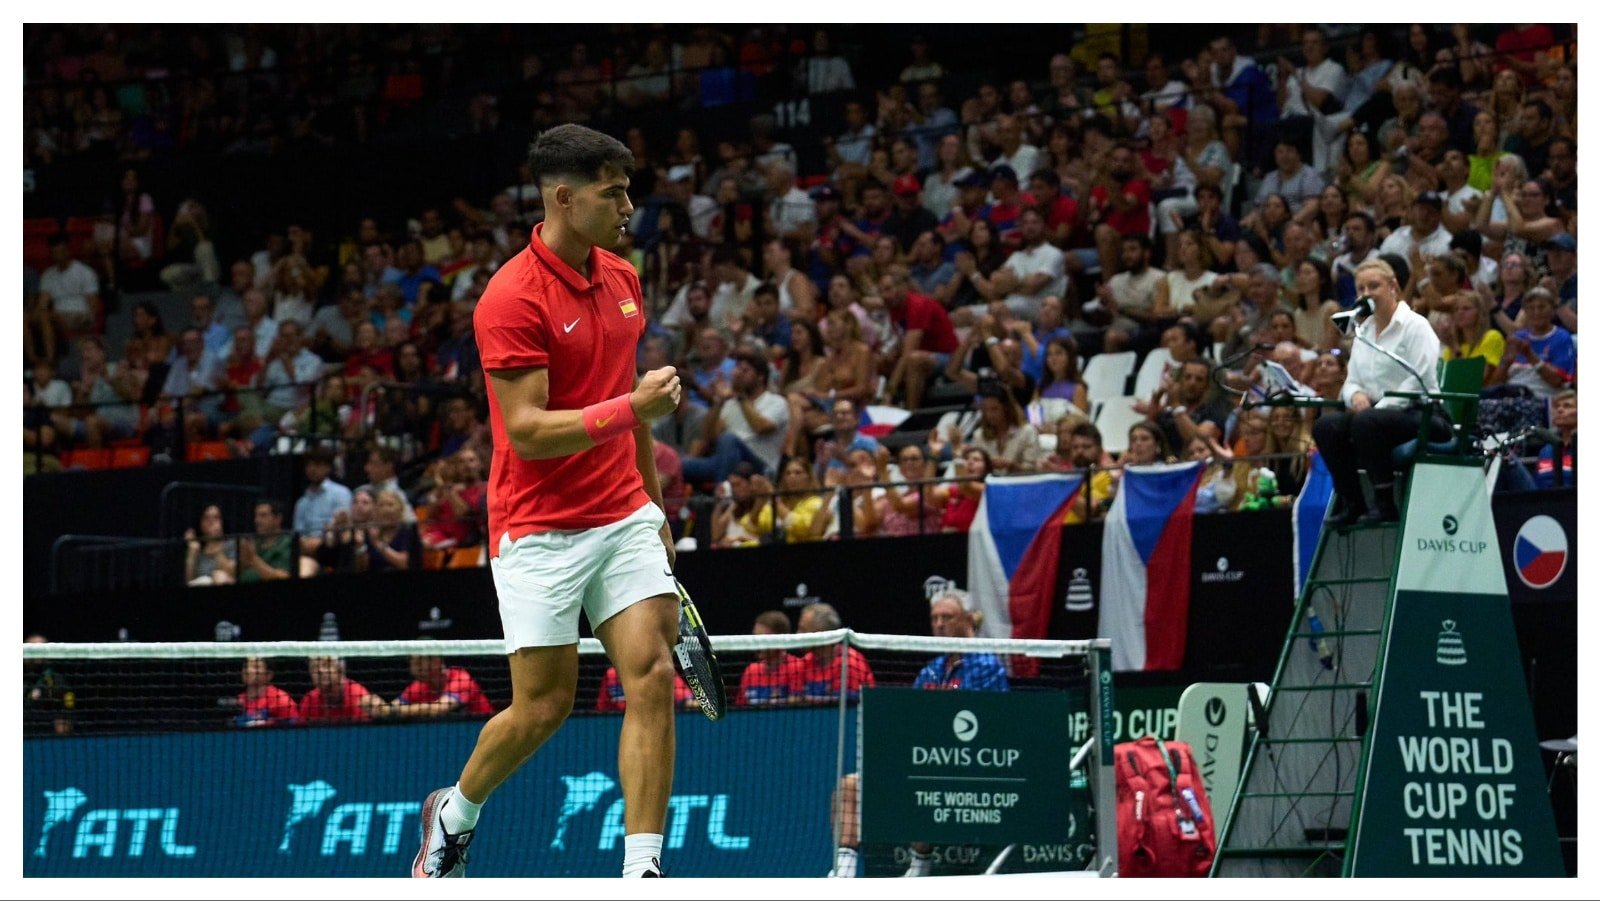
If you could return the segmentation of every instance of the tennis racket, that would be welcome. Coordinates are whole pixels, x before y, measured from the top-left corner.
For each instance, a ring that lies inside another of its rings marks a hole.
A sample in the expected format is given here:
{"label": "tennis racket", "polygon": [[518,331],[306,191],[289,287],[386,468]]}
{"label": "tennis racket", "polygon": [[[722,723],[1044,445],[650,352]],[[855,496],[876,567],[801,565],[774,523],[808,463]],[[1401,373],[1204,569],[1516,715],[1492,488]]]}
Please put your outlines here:
{"label": "tennis racket", "polygon": [[720,719],[726,709],[725,689],[720,668],[699,614],[684,586],[675,579],[675,587],[680,600],[680,638],[673,651],[681,674],[699,705],[701,712],[712,721]]}

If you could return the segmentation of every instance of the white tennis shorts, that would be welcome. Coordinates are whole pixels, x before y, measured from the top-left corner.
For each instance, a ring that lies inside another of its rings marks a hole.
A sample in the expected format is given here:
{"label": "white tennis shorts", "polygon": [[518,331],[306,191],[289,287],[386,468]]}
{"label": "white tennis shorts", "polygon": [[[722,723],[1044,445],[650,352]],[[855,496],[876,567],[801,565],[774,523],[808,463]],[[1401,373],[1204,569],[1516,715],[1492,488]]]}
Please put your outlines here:
{"label": "white tennis shorts", "polygon": [[626,518],[608,525],[584,530],[532,533],[512,542],[508,533],[501,535],[498,555],[491,562],[508,655],[521,648],[573,645],[579,640],[578,616],[581,607],[592,628],[639,601],[658,596],[675,594],[674,579],[659,532],[666,519],[657,504],[647,503]]}

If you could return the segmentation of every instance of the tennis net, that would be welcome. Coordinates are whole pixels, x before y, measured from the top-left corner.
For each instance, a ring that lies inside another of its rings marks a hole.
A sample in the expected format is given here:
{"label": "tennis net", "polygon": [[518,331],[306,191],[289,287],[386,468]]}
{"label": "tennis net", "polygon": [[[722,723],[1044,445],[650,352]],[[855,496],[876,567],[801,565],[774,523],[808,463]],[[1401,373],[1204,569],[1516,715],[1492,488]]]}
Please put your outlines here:
{"label": "tennis net", "polygon": [[[420,802],[430,790],[454,782],[486,719],[512,701],[508,661],[501,641],[420,640],[379,642],[24,644],[24,874],[46,876],[389,876],[405,874],[415,850]],[[720,722],[708,722],[685,696],[676,724],[678,755],[664,836],[667,869],[681,876],[821,876],[832,863],[835,834],[830,798],[843,773],[855,770],[858,693],[867,686],[909,686],[937,654],[999,653],[1018,674],[1011,689],[1066,692],[1088,713],[1094,643],[865,635],[842,630],[804,634],[714,637],[732,708]],[[472,876],[613,876],[622,861],[623,809],[616,763],[622,696],[598,641],[580,642],[580,677],[574,712],[566,724],[487,804],[473,848]],[[953,866],[939,872],[981,872],[996,850],[948,852]],[[807,666],[805,677],[781,691],[760,670]],[[863,848],[864,856],[887,855],[870,873],[896,865],[906,848]]]}

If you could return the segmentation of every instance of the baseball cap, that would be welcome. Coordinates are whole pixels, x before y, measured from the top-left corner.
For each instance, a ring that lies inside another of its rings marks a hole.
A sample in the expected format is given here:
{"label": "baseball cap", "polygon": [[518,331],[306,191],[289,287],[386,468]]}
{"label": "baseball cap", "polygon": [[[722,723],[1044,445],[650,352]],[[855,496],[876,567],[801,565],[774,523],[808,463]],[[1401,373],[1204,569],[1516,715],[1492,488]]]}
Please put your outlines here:
{"label": "baseball cap", "polygon": [[673,183],[684,180],[692,180],[694,176],[694,166],[685,164],[671,167],[668,172],[667,180]]}
{"label": "baseball cap", "polygon": [[1442,209],[1443,203],[1441,196],[1436,192],[1429,191],[1420,193],[1413,202],[1415,204],[1423,204],[1431,206],[1437,209]]}
{"label": "baseball cap", "polygon": [[911,174],[905,174],[898,177],[893,181],[892,190],[895,195],[911,194],[920,194],[922,187],[916,176]]}
{"label": "baseball cap", "polygon": [[1008,180],[1014,184],[1018,183],[1018,177],[1016,171],[1009,165],[1001,164],[993,167],[990,171],[991,180],[996,181],[1002,179]]}
{"label": "baseball cap", "polygon": [[809,195],[813,201],[817,201],[838,200],[840,196],[836,188],[830,184],[825,183],[816,186],[810,189]]}
{"label": "baseball cap", "polygon": [[984,172],[973,170],[966,175],[959,179],[955,183],[958,188],[968,188],[987,187],[989,182]]}
{"label": "baseball cap", "polygon": [[1559,233],[1546,240],[1544,246],[1550,249],[1556,249],[1571,252],[1576,252],[1576,242],[1573,236],[1567,233]]}
{"label": "baseball cap", "polygon": [[1472,256],[1481,256],[1483,239],[1481,233],[1471,229],[1465,229],[1455,234],[1452,238],[1449,245],[1450,249],[1454,250],[1458,249],[1466,252]]}

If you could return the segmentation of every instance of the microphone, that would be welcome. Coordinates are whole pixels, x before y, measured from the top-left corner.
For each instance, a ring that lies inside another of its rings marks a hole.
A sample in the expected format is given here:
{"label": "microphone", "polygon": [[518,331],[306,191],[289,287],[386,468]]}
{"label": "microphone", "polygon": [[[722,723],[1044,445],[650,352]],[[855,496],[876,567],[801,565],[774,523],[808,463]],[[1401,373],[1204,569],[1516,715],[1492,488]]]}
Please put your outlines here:
{"label": "microphone", "polygon": [[1330,317],[1341,334],[1347,336],[1352,335],[1359,323],[1375,313],[1375,300],[1370,296],[1364,296],[1357,299],[1353,307],[1349,310],[1334,314]]}

